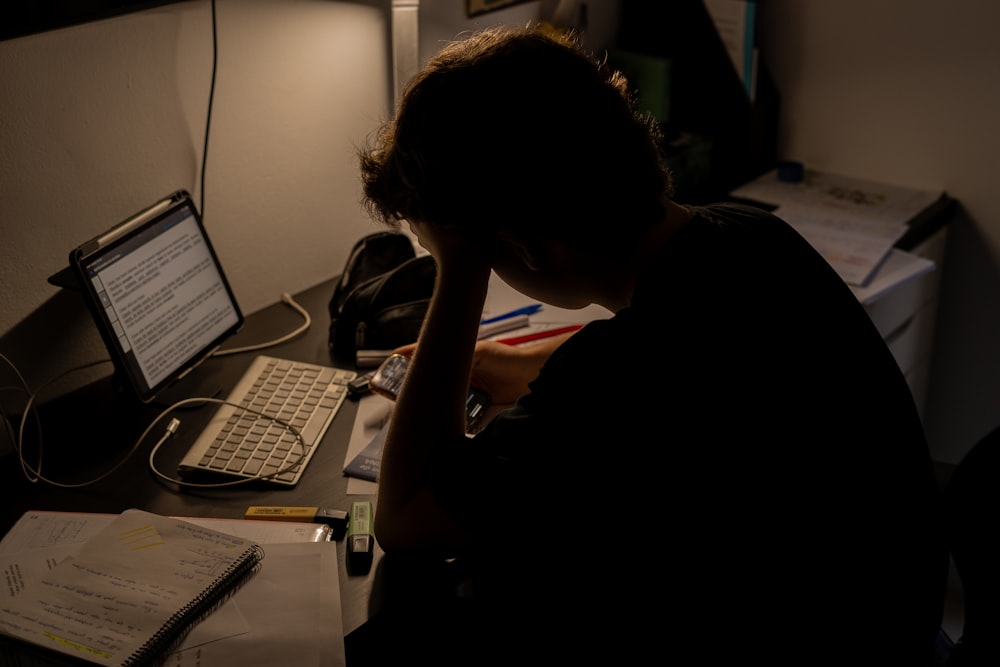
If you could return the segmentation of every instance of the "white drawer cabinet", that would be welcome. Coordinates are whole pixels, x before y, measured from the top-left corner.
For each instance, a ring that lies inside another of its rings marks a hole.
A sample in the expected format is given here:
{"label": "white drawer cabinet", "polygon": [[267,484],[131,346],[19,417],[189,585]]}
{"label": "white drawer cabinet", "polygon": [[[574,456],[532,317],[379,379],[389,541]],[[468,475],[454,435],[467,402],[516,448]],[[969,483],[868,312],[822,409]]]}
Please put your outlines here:
{"label": "white drawer cabinet", "polygon": [[923,274],[888,291],[864,306],[889,346],[900,368],[906,377],[918,408],[923,416],[927,390],[927,381],[932,351],[941,279],[944,268],[943,262],[947,228],[942,226],[927,239],[907,251],[935,262],[934,270]]}

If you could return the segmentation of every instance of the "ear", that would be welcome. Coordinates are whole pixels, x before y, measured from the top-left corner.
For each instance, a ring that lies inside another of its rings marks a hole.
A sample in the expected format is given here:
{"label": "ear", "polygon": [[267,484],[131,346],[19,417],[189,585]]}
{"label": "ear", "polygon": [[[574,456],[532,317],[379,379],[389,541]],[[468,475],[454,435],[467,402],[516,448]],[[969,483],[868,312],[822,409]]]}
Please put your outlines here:
{"label": "ear", "polygon": [[502,230],[497,233],[497,237],[502,244],[512,253],[519,258],[528,269],[532,271],[537,271],[541,268],[543,254],[539,245],[514,234],[508,230]]}

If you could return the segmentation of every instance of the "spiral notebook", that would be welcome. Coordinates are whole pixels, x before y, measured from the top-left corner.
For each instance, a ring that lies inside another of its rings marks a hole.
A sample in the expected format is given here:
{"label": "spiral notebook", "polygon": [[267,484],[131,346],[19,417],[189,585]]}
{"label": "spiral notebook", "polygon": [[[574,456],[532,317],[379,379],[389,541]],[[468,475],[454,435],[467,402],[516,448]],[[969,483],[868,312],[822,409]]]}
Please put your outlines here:
{"label": "spiral notebook", "polygon": [[76,555],[59,563],[40,579],[32,582],[20,595],[0,605],[0,656],[27,653],[33,661],[14,664],[62,665],[86,663],[119,667],[142,667],[161,664],[175,645],[202,619],[217,608],[254,573],[264,553],[257,543],[188,522],[133,509],[124,512],[82,546]]}

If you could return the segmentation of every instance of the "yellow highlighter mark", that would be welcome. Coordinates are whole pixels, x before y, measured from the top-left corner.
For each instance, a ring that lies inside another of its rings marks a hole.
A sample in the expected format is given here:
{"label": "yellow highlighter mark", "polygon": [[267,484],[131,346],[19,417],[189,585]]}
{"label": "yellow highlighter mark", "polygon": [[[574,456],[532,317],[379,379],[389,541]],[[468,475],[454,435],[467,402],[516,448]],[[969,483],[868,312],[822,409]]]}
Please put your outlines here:
{"label": "yellow highlighter mark", "polygon": [[89,653],[104,658],[111,658],[112,654],[77,643],[58,636],[51,633],[44,633],[44,636],[68,647],[85,653]]}
{"label": "yellow highlighter mark", "polygon": [[152,524],[146,525],[119,533],[118,537],[122,544],[133,551],[166,544],[166,543]]}

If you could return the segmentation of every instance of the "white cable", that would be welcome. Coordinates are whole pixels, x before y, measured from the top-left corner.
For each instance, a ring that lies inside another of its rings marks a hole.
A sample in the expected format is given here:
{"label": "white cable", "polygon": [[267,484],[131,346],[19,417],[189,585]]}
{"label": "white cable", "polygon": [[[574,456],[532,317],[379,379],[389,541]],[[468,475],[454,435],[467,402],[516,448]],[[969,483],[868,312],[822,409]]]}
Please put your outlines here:
{"label": "white cable", "polygon": [[[17,452],[22,471],[29,482],[37,482],[37,476],[33,477],[29,474],[30,466],[29,468],[23,458],[22,445],[22,436],[26,417],[29,411],[27,407],[24,409],[16,438],[13,438],[12,425],[10,428],[13,440],[13,444]],[[25,394],[30,397],[32,393],[27,382],[15,364],[6,356],[0,353],[0,357],[13,371],[21,385]],[[41,455],[40,448],[40,431],[39,434],[39,459]]]}
{"label": "white cable", "polygon": [[[31,469],[24,459],[22,451],[24,428],[28,415],[34,408],[34,403],[41,391],[58,380],[75,371],[83,370],[110,362],[109,358],[83,364],[70,369],[46,381],[29,394],[22,417],[18,434],[18,456],[24,473],[29,482],[35,483],[42,481],[54,486],[65,488],[77,488],[97,482],[113,472],[125,462],[132,452],[128,453],[119,463],[95,479],[77,484],[63,484],[48,479],[42,475],[43,445],[40,421],[38,423],[38,440],[37,444],[38,456],[38,461],[36,469]],[[35,411],[36,419],[38,418],[37,411]],[[33,479],[29,473],[34,474]]]}
{"label": "white cable", "polygon": [[304,323],[297,329],[282,337],[272,341],[243,347],[216,351],[213,356],[221,356],[258,350],[270,347],[290,340],[300,335],[309,329],[311,325],[311,318],[308,312],[297,303],[294,300],[291,295],[286,292],[281,297],[282,302],[290,306],[298,312],[304,318]]}
{"label": "white cable", "polygon": [[[0,403],[0,424],[2,424],[6,433],[7,440],[13,445],[16,443],[16,436],[13,427],[13,423],[10,418],[3,409],[2,403]],[[7,386],[3,387],[0,387],[0,392],[7,391],[12,391],[23,392],[23,388],[14,386]]]}
{"label": "white cable", "polygon": [[[267,480],[293,470],[303,462],[307,454],[304,441],[300,433],[294,426],[283,420],[254,409],[221,399],[211,398],[190,398],[179,401],[162,412],[147,428],[140,437],[136,445],[143,440],[157,423],[172,411],[190,403],[199,403],[208,402],[232,406],[242,411],[251,413],[260,418],[266,419],[281,426],[290,432],[301,446],[302,452],[293,462],[272,473],[225,482],[211,483],[195,483],[172,477],[158,470],[154,460],[158,451],[167,438],[163,437],[151,450],[149,456],[149,467],[152,473],[162,480],[185,487],[194,488],[222,488],[235,486],[257,481]],[[173,434],[180,422],[175,418],[168,426],[168,430],[173,427],[169,434]]]}
{"label": "white cable", "polygon": [[[80,365],[70,369],[50,379],[32,391],[23,376],[14,364],[4,355],[0,352],[0,358],[8,364],[17,376],[24,388],[24,393],[28,396],[21,418],[16,439],[14,443],[20,465],[27,481],[34,483],[41,481],[62,488],[78,488],[92,484],[109,475],[120,467],[131,455],[135,449],[131,450],[118,464],[95,479],[75,484],[60,483],[47,478],[41,473],[43,460],[41,424],[34,406],[37,397],[42,390],[70,373],[110,362],[110,360],[101,360]],[[35,413],[38,433],[38,462],[34,468],[25,460],[23,447],[25,425],[30,413]]]}
{"label": "white cable", "polygon": [[[13,370],[28,398],[23,411],[14,444],[24,476],[31,483],[43,482],[61,488],[80,488],[102,480],[122,466],[137,450],[156,424],[171,411],[187,404],[210,402],[228,404],[279,424],[291,432],[304,449],[304,441],[296,428],[278,418],[270,416],[258,411],[219,399],[211,398],[193,398],[180,401],[168,408],[152,421],[123,458],[114,466],[97,477],[88,481],[73,484],[57,482],[42,475],[42,437],[40,421],[38,425],[38,461],[34,468],[24,458],[23,444],[25,425],[29,414],[34,412],[37,421],[38,417],[34,404],[41,390],[70,373],[110,362],[106,359],[77,366],[47,381],[33,392],[19,370],[8,357],[0,353],[0,358]],[[163,480],[187,487],[206,488],[227,487],[270,478],[292,470],[305,459],[305,451],[291,464],[272,474],[214,484],[198,484],[176,479],[162,473],[155,467],[153,459],[158,450],[175,431],[180,422],[175,418],[168,424],[167,430],[150,452],[149,464],[152,472]],[[299,328],[273,341],[237,348],[216,351],[213,356],[222,356],[267,348],[293,339],[308,330],[311,325],[311,318],[308,312],[297,303],[289,293],[285,292],[280,300],[294,309],[303,317],[304,321]]]}

